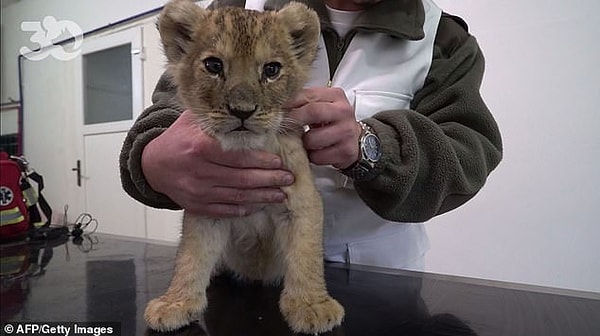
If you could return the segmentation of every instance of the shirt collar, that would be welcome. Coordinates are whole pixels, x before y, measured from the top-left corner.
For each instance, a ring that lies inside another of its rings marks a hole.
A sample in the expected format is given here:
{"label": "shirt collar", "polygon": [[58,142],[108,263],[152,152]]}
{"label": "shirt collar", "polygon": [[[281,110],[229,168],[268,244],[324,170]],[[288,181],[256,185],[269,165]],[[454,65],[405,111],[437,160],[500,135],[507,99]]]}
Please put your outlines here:
{"label": "shirt collar", "polygon": [[[394,37],[411,40],[421,40],[424,36],[423,26],[425,19],[425,11],[421,0],[384,0],[379,3],[362,12],[354,23],[353,28],[359,31],[384,33]],[[328,13],[323,0],[294,0],[305,4],[316,11],[320,18],[322,28],[331,28]],[[279,9],[289,2],[289,0],[266,0],[265,9]]]}

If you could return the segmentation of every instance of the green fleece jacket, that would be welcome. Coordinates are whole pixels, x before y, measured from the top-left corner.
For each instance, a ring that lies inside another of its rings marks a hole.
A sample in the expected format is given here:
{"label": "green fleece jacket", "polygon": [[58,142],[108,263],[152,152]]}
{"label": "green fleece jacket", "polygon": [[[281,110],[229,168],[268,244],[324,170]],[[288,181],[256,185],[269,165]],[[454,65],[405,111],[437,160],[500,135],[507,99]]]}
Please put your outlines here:
{"label": "green fleece jacket", "polygon": [[[416,94],[409,109],[380,112],[365,120],[382,140],[383,154],[375,169],[378,174],[367,181],[355,181],[354,185],[359,195],[370,208],[385,219],[401,222],[422,222],[455,208],[469,200],[481,189],[490,173],[500,162],[502,155],[502,144],[500,132],[492,115],[486,106],[479,92],[484,70],[484,58],[474,37],[468,33],[466,24],[460,19],[443,13],[436,36],[432,64],[424,85]],[[145,146],[173,123],[184,109],[176,98],[177,87],[173,84],[168,75],[164,74],[157,85],[152,98],[153,104],[142,113],[127,135],[120,156],[120,173],[124,190],[135,199],[151,207],[175,209],[181,208],[165,195],[152,190],[144,178],[141,166],[141,155]],[[399,39],[420,40],[423,36],[424,9],[420,0],[385,0],[360,14],[349,34],[343,39],[334,31],[322,0],[302,0],[319,14],[331,70],[333,74],[345,50],[355,33],[383,32]],[[243,6],[245,0],[218,0],[210,6],[236,5]],[[288,0],[268,0],[265,9],[279,9]]]}

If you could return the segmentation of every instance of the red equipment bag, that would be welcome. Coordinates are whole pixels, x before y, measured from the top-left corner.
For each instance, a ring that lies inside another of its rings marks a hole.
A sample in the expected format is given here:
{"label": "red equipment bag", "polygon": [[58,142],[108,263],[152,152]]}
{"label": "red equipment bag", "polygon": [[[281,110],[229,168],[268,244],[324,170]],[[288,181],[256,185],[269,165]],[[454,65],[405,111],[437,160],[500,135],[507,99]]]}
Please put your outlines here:
{"label": "red equipment bag", "polygon": [[28,207],[26,200],[21,188],[22,183],[24,183],[26,178],[23,174],[21,167],[14,161],[9,156],[6,152],[0,152],[0,238],[5,239],[10,238],[14,238],[27,235],[30,229]]}
{"label": "red equipment bag", "polygon": [[32,238],[38,237],[47,238],[52,216],[52,209],[43,195],[44,183],[43,177],[34,170],[30,169],[28,161],[23,157],[10,156],[4,152],[0,152],[0,239],[5,240],[28,235]]}

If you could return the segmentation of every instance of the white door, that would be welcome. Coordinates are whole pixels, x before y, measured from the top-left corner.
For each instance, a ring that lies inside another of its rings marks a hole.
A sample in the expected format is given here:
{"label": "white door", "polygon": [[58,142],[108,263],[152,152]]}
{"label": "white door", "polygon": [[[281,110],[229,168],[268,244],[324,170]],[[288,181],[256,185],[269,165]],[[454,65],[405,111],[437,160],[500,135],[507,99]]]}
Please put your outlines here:
{"label": "white door", "polygon": [[143,108],[142,73],[142,28],[138,27],[104,36],[86,39],[83,44],[76,77],[80,109],[78,126],[80,136],[79,141],[81,185],[83,189],[85,210],[98,220],[98,232],[145,238],[146,234],[145,215],[145,207],[128,196],[123,190],[120,183],[118,160],[121,147],[127,131]]}
{"label": "white door", "polygon": [[79,213],[85,211],[83,189],[77,186],[75,172],[71,170],[75,165],[80,156],[78,146],[79,137],[76,126],[79,110],[76,103],[75,90],[75,76],[76,60],[61,60],[54,57],[47,57],[42,59],[29,59],[25,58],[21,59],[22,77],[23,111],[23,153],[29,161],[31,167],[37,171],[44,177],[45,187],[44,194],[53,209],[53,223],[62,223],[62,215],[65,205],[69,208],[68,219],[73,222]]}

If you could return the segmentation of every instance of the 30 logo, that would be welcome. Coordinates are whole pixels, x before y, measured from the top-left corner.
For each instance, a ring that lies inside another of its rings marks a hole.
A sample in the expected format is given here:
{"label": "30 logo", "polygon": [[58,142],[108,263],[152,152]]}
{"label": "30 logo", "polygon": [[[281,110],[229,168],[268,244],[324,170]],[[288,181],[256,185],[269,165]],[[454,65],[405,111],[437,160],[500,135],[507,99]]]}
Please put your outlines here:
{"label": "30 logo", "polygon": [[[50,55],[57,59],[63,61],[67,61],[73,59],[78,56],[81,52],[80,48],[83,41],[83,33],[81,27],[72,21],[66,20],[57,21],[55,17],[51,16],[47,16],[41,21],[25,21],[21,23],[21,31],[33,32],[29,40],[39,47],[33,50],[25,46],[20,48],[21,55],[30,60],[36,61],[44,59]],[[66,51],[62,45],[52,45],[58,41],[54,41],[66,33],[75,39],[71,51]]]}

